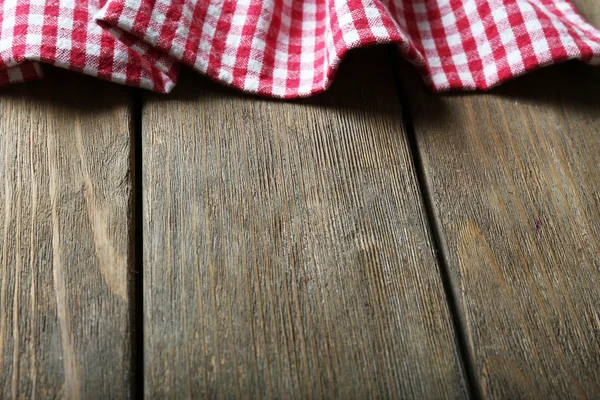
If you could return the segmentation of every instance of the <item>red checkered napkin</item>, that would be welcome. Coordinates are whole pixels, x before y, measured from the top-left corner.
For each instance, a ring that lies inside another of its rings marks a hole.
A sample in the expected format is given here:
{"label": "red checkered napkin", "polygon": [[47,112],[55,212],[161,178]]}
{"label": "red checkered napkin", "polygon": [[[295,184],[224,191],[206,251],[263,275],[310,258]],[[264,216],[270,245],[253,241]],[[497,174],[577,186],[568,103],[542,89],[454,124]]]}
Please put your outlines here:
{"label": "red checkered napkin", "polygon": [[486,89],[511,78],[542,66],[575,58],[591,64],[600,64],[600,31],[584,21],[568,0],[52,0],[5,0],[0,7],[0,84],[32,79],[39,75],[38,60],[118,82],[166,93],[173,87],[178,61],[214,79],[244,91],[277,97],[292,98],[317,93],[327,88],[344,54],[350,49],[382,43],[396,43],[404,57],[417,66],[430,86],[436,91]]}
{"label": "red checkered napkin", "polygon": [[47,63],[116,82],[161,91],[168,91],[173,87],[176,74],[176,65],[172,58],[165,56],[151,62],[139,54],[145,52],[145,48],[130,47],[120,41],[94,21],[94,15],[98,13],[105,1],[55,0],[0,0],[0,85],[23,81],[32,80],[41,76],[40,62]]}

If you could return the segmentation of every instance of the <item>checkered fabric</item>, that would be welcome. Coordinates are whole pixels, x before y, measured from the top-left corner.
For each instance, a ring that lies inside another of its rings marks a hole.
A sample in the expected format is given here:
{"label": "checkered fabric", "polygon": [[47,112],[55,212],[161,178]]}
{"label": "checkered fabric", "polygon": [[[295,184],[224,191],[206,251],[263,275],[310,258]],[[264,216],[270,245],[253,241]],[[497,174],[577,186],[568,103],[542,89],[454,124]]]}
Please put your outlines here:
{"label": "checkered fabric", "polygon": [[320,92],[328,87],[343,56],[350,49],[385,43],[396,43],[402,55],[419,68],[426,81],[435,91],[488,89],[506,80],[543,66],[573,59],[600,65],[600,31],[585,21],[568,0],[47,0],[4,0],[0,5],[0,85],[34,79],[41,75],[40,61],[117,82],[167,93],[174,85],[179,62],[185,64],[217,81],[251,93],[284,98],[302,97]]}
{"label": "checkered fabric", "polygon": [[95,22],[94,17],[106,1],[82,0],[0,0],[0,85],[17,82],[32,80],[41,76],[40,62],[47,63],[116,82],[165,92],[173,87],[178,65],[167,55],[152,61],[140,56],[147,51],[145,47],[129,46],[118,40],[110,33]]}

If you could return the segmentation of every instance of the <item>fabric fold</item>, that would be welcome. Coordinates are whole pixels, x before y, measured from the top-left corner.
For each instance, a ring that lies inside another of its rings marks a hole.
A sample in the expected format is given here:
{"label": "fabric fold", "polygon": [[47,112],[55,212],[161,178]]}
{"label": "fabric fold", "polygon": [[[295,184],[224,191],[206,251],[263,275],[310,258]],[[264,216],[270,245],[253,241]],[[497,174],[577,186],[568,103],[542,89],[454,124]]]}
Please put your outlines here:
{"label": "fabric fold", "polygon": [[95,0],[4,0],[0,5],[0,85],[37,79],[43,74],[39,63],[45,63],[72,70],[115,82],[158,91],[168,91],[173,87],[176,71],[160,69],[140,56],[137,52],[118,40],[110,33],[95,22],[93,17],[107,1]]}
{"label": "fabric fold", "polygon": [[117,82],[165,93],[174,86],[179,62],[212,79],[246,92],[281,98],[303,97],[321,92],[329,86],[345,53],[355,48],[387,43],[397,44],[401,54],[418,68],[427,84],[435,91],[462,90],[486,90],[514,77],[544,66],[575,58],[591,64],[600,64],[600,31],[585,21],[568,0],[83,0],[8,0],[1,6],[0,85],[40,77],[37,62],[49,63]]}

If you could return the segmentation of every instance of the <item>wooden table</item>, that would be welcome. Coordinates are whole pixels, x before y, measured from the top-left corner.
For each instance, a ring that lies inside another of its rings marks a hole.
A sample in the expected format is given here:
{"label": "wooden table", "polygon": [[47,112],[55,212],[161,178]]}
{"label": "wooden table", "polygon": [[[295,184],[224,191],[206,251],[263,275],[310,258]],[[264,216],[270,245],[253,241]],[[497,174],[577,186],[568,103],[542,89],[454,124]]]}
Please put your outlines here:
{"label": "wooden table", "polygon": [[[171,96],[154,95],[57,70],[45,81],[3,89],[0,93],[0,387],[1,399],[106,398],[281,398],[600,398],[600,71],[579,63],[568,63],[529,74],[484,94],[434,95],[427,92],[414,70],[398,59],[390,47],[351,53],[328,93],[304,101],[282,102],[241,95],[186,71]],[[600,19],[595,0],[578,0],[579,9],[599,27]]]}

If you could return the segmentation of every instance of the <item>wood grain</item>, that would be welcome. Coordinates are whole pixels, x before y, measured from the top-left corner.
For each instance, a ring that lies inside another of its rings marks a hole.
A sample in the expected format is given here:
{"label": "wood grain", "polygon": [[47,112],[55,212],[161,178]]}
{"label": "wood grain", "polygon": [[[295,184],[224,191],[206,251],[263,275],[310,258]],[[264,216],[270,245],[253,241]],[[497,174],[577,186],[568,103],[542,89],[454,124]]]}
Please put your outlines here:
{"label": "wood grain", "polygon": [[379,50],[363,53],[345,65],[332,91],[311,101],[289,103],[241,96],[198,77],[185,77],[172,99],[150,96],[143,110],[144,196],[145,380],[147,398],[187,397],[228,398],[364,398],[402,395],[408,398],[454,398],[467,396],[448,311],[415,178],[386,54]]}
{"label": "wood grain", "polygon": [[[408,96],[419,153],[446,261],[459,307],[478,387],[485,398],[511,399],[524,398],[600,398],[600,342],[600,139],[600,71],[579,63],[570,63],[533,73],[485,94],[433,96],[408,77]],[[595,0],[589,0],[581,9],[597,7]]]}
{"label": "wood grain", "polygon": [[47,80],[3,89],[0,96],[0,226],[2,231],[0,258],[0,399],[96,398],[101,393],[103,398],[128,398],[131,369],[130,327],[128,274],[129,266],[129,220],[131,195],[130,162],[130,90],[69,73],[54,71]]}

